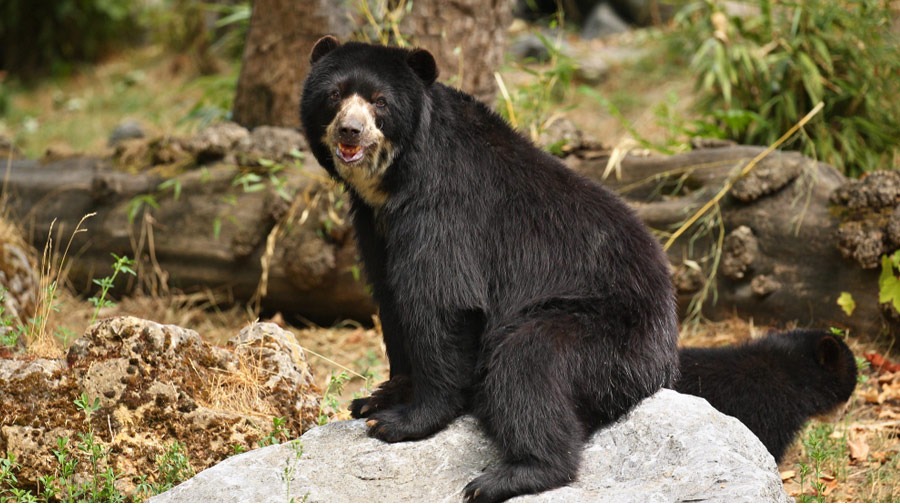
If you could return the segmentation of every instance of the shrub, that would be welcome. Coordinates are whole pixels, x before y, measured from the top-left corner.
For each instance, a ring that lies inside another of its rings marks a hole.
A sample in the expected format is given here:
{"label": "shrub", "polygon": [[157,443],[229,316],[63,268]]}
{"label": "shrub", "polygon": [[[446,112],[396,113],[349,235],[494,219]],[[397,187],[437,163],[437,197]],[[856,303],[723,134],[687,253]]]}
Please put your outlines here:
{"label": "shrub", "polygon": [[684,9],[675,20],[678,28],[671,36],[672,46],[679,54],[691,55],[691,68],[696,74],[700,97],[697,105],[720,136],[751,144],[771,144],[822,100],[825,107],[800,136],[797,147],[806,154],[827,162],[852,175],[889,166],[900,158],[900,101],[896,100],[900,86],[900,60],[897,56],[900,46],[890,27],[892,16],[888,2],[881,0],[763,0],[759,1],[760,15],[742,17],[726,14],[718,0],[706,0]]}
{"label": "shrub", "polygon": [[33,77],[49,70],[64,73],[72,63],[82,61],[93,61],[101,56],[114,45],[135,37],[137,23],[130,0],[4,0],[0,6],[0,68],[24,78]]}

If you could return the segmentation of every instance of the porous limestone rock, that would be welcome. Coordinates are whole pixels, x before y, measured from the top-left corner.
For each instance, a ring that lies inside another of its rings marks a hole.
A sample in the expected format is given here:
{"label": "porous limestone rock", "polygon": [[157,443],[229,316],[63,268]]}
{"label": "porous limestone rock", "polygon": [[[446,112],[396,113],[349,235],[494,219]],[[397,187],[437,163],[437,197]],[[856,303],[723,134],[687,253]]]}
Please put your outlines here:
{"label": "porous limestone rock", "polygon": [[[19,466],[15,473],[20,488],[31,489],[36,495],[38,478],[59,471],[53,453],[60,438],[68,439],[68,447],[75,457],[82,458],[78,442],[84,432],[92,431],[95,440],[108,454],[102,463],[111,466],[117,476],[116,488],[127,496],[135,496],[137,475],[157,475],[157,458],[177,441],[195,469],[207,468],[240,450],[254,448],[272,429],[274,416],[286,419],[283,429],[295,437],[314,424],[319,410],[319,393],[303,353],[290,333],[271,323],[251,324],[230,340],[227,349],[205,343],[195,331],[131,317],[117,317],[99,321],[71,346],[65,360],[37,359],[26,356],[0,360],[0,394],[3,398],[3,421],[0,427],[0,453],[14,455]],[[89,417],[74,402],[83,397],[98,408]],[[82,459],[77,471],[89,470],[89,464]]]}

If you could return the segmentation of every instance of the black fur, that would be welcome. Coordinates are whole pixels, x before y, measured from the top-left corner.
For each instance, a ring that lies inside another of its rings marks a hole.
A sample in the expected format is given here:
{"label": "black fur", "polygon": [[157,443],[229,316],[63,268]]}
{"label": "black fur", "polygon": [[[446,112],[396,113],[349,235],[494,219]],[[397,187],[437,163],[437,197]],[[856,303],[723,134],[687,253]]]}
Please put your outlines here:
{"label": "black fur", "polygon": [[336,113],[335,92],[343,99],[355,93],[369,101],[382,96],[387,104],[378,110],[378,126],[397,151],[393,163],[382,176],[381,189],[390,196],[382,206],[373,206],[353,187],[348,186],[357,241],[380,311],[391,377],[372,397],[352,402],[352,415],[369,418],[369,435],[391,442],[424,438],[440,430],[465,411],[475,412],[503,455],[503,462],[472,481],[463,492],[469,501],[502,501],[519,494],[543,491],[566,484],[576,477],[583,443],[591,432],[613,421],[660,388],[671,386],[677,376],[677,320],[667,261],[659,245],[632,211],[610,191],[576,174],[511,129],[501,118],[471,96],[432,81],[437,72],[429,53],[353,43],[338,45],[329,41],[313,50],[313,64],[302,96],[301,119],[308,140],[319,163],[337,178],[333,155],[321,139]]}
{"label": "black fur", "polygon": [[849,399],[857,383],[857,368],[852,352],[843,341],[828,332],[820,330],[796,330],[783,333],[775,333],[740,346],[708,349],[686,348],[680,351],[681,378],[676,382],[675,391],[704,398],[717,410],[737,418],[759,437],[770,453],[779,461],[809,418],[831,412]]}

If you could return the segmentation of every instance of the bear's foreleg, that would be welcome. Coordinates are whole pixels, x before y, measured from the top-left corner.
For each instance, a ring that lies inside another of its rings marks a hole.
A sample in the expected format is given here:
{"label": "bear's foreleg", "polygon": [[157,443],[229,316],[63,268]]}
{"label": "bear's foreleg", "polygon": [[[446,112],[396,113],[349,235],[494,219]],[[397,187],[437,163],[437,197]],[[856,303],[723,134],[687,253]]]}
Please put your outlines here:
{"label": "bear's foreleg", "polygon": [[402,343],[411,364],[409,400],[368,415],[369,435],[390,442],[420,439],[431,435],[445,427],[462,413],[468,406],[475,375],[475,363],[484,317],[477,311],[458,310],[451,312],[444,310],[429,311],[421,305],[402,326],[411,328],[410,336]]}

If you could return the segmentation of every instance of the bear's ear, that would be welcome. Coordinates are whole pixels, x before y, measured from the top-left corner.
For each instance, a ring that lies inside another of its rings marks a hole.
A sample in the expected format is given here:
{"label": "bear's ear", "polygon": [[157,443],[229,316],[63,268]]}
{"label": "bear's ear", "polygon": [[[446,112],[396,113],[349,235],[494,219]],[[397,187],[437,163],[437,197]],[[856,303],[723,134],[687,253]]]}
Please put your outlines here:
{"label": "bear's ear", "polygon": [[431,85],[436,79],[438,75],[438,69],[433,55],[425,49],[414,49],[409,54],[407,58],[407,63],[420,79],[427,85]]}
{"label": "bear's ear", "polygon": [[311,51],[310,58],[310,63],[314,64],[320,59],[328,53],[340,46],[340,42],[332,35],[326,35],[318,40]]}
{"label": "bear's ear", "polygon": [[842,352],[842,347],[840,342],[831,335],[826,335],[819,340],[816,351],[818,363],[829,371],[834,372],[840,371],[842,366],[841,358]]}

